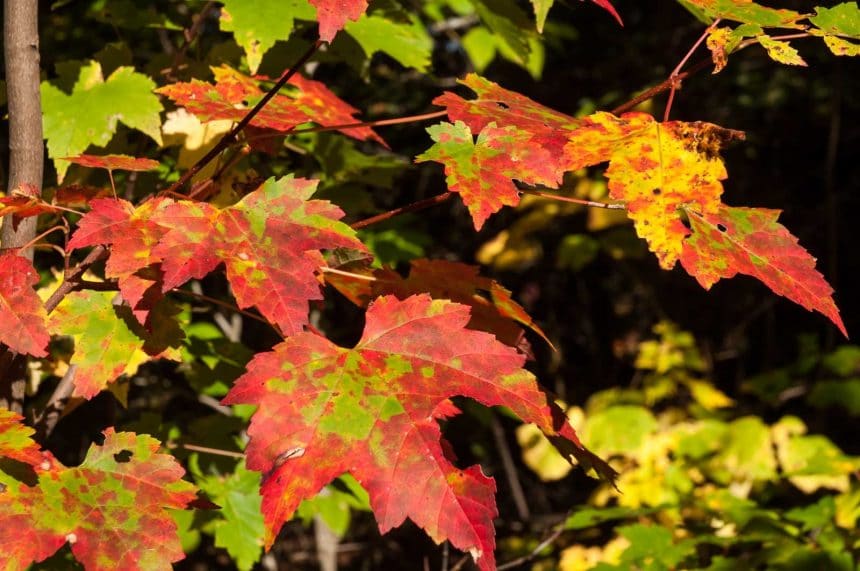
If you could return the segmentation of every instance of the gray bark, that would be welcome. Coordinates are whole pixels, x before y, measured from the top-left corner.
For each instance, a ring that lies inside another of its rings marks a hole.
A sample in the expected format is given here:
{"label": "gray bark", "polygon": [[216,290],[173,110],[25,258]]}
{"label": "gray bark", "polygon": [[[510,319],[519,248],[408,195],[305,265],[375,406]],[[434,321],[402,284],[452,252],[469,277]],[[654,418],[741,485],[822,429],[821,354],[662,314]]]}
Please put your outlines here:
{"label": "gray bark", "polygon": [[[6,188],[8,193],[25,183],[34,186],[40,193],[42,184],[44,155],[40,90],[40,67],[38,21],[38,0],[4,0],[4,49],[9,119],[9,136],[10,158]],[[0,406],[21,412],[25,385],[26,361],[20,355],[0,354]],[[6,249],[22,247],[35,236],[36,219],[32,218],[21,221],[16,230],[13,226],[12,217],[6,216],[0,229],[0,248]],[[32,247],[26,252],[20,252],[32,259]]]}

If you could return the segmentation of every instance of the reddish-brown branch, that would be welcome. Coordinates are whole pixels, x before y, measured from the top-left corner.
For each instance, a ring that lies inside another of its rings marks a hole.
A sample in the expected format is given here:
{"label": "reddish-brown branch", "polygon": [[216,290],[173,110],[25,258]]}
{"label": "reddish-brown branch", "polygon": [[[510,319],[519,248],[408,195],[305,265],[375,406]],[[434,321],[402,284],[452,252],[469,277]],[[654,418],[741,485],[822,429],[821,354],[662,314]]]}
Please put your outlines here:
{"label": "reddish-brown branch", "polygon": [[396,118],[336,125],[311,127],[291,130],[287,134],[315,132],[323,132],[357,128],[386,126],[424,121],[442,117],[448,115],[446,110]]}
{"label": "reddish-brown branch", "polygon": [[45,303],[46,312],[51,313],[65,296],[76,288],[80,286],[83,274],[94,264],[106,257],[108,252],[104,246],[96,246],[76,267],[68,272],[63,281]]}
{"label": "reddish-brown branch", "polygon": [[313,55],[322,43],[319,39],[308,49],[290,69],[286,71],[274,85],[254,107],[226,134],[220,140],[205,156],[200,159],[169,188],[168,192],[176,193],[200,171],[227,148],[238,140],[238,136],[253,119]]}
{"label": "reddish-brown branch", "polygon": [[451,198],[455,194],[449,191],[442,194],[407,205],[351,224],[352,228],[357,230],[392,218],[398,215],[406,213],[419,211],[444,202]]}

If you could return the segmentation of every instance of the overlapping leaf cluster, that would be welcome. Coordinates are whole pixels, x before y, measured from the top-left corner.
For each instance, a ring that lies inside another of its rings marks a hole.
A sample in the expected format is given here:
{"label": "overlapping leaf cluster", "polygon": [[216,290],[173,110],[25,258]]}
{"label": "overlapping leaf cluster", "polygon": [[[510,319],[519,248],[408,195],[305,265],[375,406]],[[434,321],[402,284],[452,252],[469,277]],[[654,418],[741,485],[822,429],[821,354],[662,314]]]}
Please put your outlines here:
{"label": "overlapping leaf cluster", "polygon": [[779,211],[731,208],[722,204],[723,184],[728,175],[718,153],[724,144],[734,139],[743,139],[745,134],[704,122],[657,121],[645,113],[628,113],[617,116],[602,111],[580,119],[564,115],[473,74],[461,82],[475,92],[476,99],[467,100],[449,91],[433,102],[444,107],[453,123],[445,123],[427,129],[436,144],[416,160],[444,163],[449,190],[460,193],[479,230],[489,216],[507,205],[516,205],[521,197],[514,180],[527,185],[559,186],[564,173],[606,162],[610,197],[624,204],[639,236],[646,240],[664,269],[672,269],[677,261],[707,289],[721,278],[743,273],[760,279],[775,292],[828,317],[845,333],[844,326],[832,298],[832,289],[815,269],[815,259],[797,244],[797,240],[775,221]]}
{"label": "overlapping leaf cluster", "polygon": [[[41,358],[64,350],[48,343],[71,337],[70,354],[54,371],[74,380],[73,396],[90,399],[152,358],[185,359],[184,368],[217,378],[206,390],[230,405],[253,404],[246,460],[229,478],[192,470],[201,487],[224,506],[223,517],[208,520],[219,546],[225,546],[244,569],[259,558],[258,535],[270,549],[284,523],[329,483],[343,475],[368,502],[383,533],[410,518],[438,543],[445,541],[471,554],[481,570],[495,569],[495,482],[478,466],[460,467],[439,423],[460,413],[451,398],[465,396],[488,406],[504,406],[550,440],[566,465],[572,458],[614,484],[615,470],[584,446],[569,421],[523,366],[528,352],[522,328],[549,339],[505,288],[466,264],[437,260],[414,260],[407,278],[390,268],[371,267],[365,246],[333,203],[313,197],[318,181],[288,176],[257,184],[238,201],[216,204],[157,192],[137,204],[117,197],[117,189],[60,188],[50,202],[25,186],[0,199],[0,215],[59,217],[71,207],[87,208],[66,245],[66,254],[87,248],[105,262],[102,278],[90,275],[48,312],[35,288],[40,279],[31,262],[11,251],[0,256],[0,341],[12,351]],[[707,123],[659,122],[643,112],[569,117],[473,74],[462,80],[477,96],[468,100],[449,92],[435,99],[452,121],[428,129],[435,144],[416,159],[443,163],[450,190],[460,194],[478,231],[501,207],[518,205],[523,186],[559,188],[566,173],[606,162],[611,199],[624,205],[637,230],[666,270],[680,264],[706,288],[739,272],[758,278],[775,292],[823,314],[845,332],[829,286],[815,269],[815,261],[777,221],[779,211],[729,207],[722,203],[724,169],[719,149],[744,134]],[[0,568],[19,569],[49,556],[66,543],[87,569],[164,568],[182,558],[176,527],[163,509],[183,509],[194,499],[194,487],[181,479],[184,472],[153,437],[106,429],[102,446],[92,446],[80,467],[66,468],[37,446],[17,415],[0,409],[0,564]],[[160,170],[159,162],[122,155],[81,155],[91,145],[105,147],[121,123],[161,144],[159,93],[203,122],[240,122],[264,95],[271,78],[244,74],[224,65],[212,68],[215,83],[194,80],[161,86],[124,64],[104,74],[101,62],[83,62],[67,89],[42,83],[48,150],[62,182],[70,163],[112,172]],[[329,42],[343,29],[369,56],[381,51],[422,72],[429,66],[432,41],[419,17],[393,6],[326,0],[224,0],[219,16],[221,30],[233,33],[254,75],[275,43],[293,36],[298,21],[317,22],[319,39]],[[182,340],[193,327],[182,323],[170,293],[223,267],[237,307],[254,310],[285,339],[273,349],[250,358],[237,350],[232,377],[195,361],[202,337]],[[818,9],[814,15],[763,7],[746,0],[686,0],[703,18],[739,22],[738,28],[714,27],[707,40],[719,69],[744,39],[752,38],[780,62],[802,63],[791,47],[763,32],[767,28],[790,28],[821,36],[836,55],[856,55],[860,29],[856,2]],[[359,141],[388,145],[370,126],[355,126],[358,111],[319,82],[299,74],[252,119],[245,141],[253,146],[294,133],[309,122]],[[510,23],[524,18],[514,4],[474,0],[461,10],[478,23],[462,43],[481,69],[497,52],[539,76],[538,43]],[[367,310],[364,334],[352,349],[333,344],[310,324],[309,305],[322,299],[325,282]],[[639,441],[656,430],[654,416],[643,407],[618,405],[590,420],[587,441],[606,455],[632,452],[630,444],[610,433],[625,422]],[[783,426],[782,469],[802,471],[834,450],[812,457],[800,426]],[[695,378],[673,379],[707,409],[725,396]],[[691,544],[651,534],[672,553],[662,562],[675,566],[691,553]],[[363,262],[331,265],[324,252],[339,249],[362,253]],[[740,419],[707,433],[726,438],[750,427]],[[532,0],[539,32],[554,1]],[[648,532],[631,525],[620,534],[644,542]],[[742,453],[729,445],[721,454],[739,466]],[[840,458],[834,469],[843,480],[852,465]],[[623,562],[635,566],[649,558],[632,552]],[[608,0],[591,0],[620,20]],[[628,477],[629,489],[639,492],[637,474]],[[262,501],[248,501],[259,485]]]}

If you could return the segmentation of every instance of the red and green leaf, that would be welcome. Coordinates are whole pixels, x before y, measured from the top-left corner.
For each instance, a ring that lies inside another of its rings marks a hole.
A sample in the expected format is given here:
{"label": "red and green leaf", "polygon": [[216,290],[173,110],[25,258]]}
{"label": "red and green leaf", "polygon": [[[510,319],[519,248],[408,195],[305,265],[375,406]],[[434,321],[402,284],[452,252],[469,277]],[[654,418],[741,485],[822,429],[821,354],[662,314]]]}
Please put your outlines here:
{"label": "red and green leaf", "polygon": [[33,288],[40,280],[30,261],[11,252],[0,255],[0,342],[6,345],[15,352],[28,354],[37,357],[43,357],[47,355],[46,349],[50,338],[46,323],[47,313],[41,300]]}
{"label": "red and green leaf", "polygon": [[322,298],[316,270],[325,263],[319,250],[340,247],[365,250],[352,229],[338,220],[344,215],[340,209],[326,201],[308,199],[316,190],[317,180],[283,178],[277,181],[272,179],[234,205],[223,209],[204,203],[182,201],[172,204],[154,216],[154,221],[167,230],[151,253],[162,261],[164,292],[194,278],[202,278],[223,262],[237,303],[243,308],[255,306],[287,336],[300,331],[307,322],[308,301]]}
{"label": "red and green leaf", "polygon": [[435,299],[447,299],[471,307],[471,317],[467,327],[491,333],[506,345],[518,346],[523,334],[521,326],[529,328],[550,343],[545,334],[524,309],[511,298],[511,293],[495,280],[479,275],[479,267],[445,260],[418,259],[412,261],[408,277],[404,278],[394,270],[386,269],[371,270],[367,265],[356,267],[354,263],[347,266],[348,272],[325,272],[325,280],[357,305],[365,307],[376,297],[391,294],[402,300],[415,294],[426,293]]}
{"label": "red and green leaf", "polygon": [[702,11],[707,17],[734,21],[766,27],[802,28],[803,26],[798,22],[806,16],[796,11],[785,9],[776,9],[761,5],[753,0],[685,0]]}
{"label": "red and green leaf", "polygon": [[31,439],[35,431],[21,422],[23,417],[5,408],[0,408],[0,457],[9,458],[34,466],[38,465],[45,459],[38,445]]}
{"label": "red and green leaf", "polygon": [[478,467],[456,468],[452,451],[442,437],[438,421],[458,414],[449,397],[468,396],[488,406],[507,406],[524,421],[536,423],[545,433],[567,440],[571,452],[611,476],[615,473],[584,449],[559,409],[552,405],[531,374],[521,368],[525,357],[486,333],[464,329],[470,318],[469,307],[423,295],[401,301],[392,296],[380,297],[368,308],[364,335],[353,350],[340,347],[311,332],[294,335],[269,352],[256,355],[223,402],[259,405],[249,428],[248,466],[266,475],[262,489],[268,548],[284,522],[292,516],[301,500],[314,496],[323,486],[346,471],[353,475],[369,493],[371,504],[382,533],[403,523],[407,517],[421,527],[437,542],[448,540],[457,548],[471,552],[481,569],[494,569],[493,519],[497,513],[493,496],[495,485]]}
{"label": "red and green leaf", "polygon": [[428,131],[436,143],[424,153],[415,158],[417,162],[434,161],[444,165],[449,190],[459,193],[472,216],[476,230],[480,230],[487,218],[505,206],[516,206],[520,200],[520,194],[512,179],[516,178],[528,184],[556,185],[561,182],[558,173],[553,167],[553,159],[543,148],[531,145],[527,134],[514,127],[497,128],[493,122],[485,126],[475,142],[468,126],[459,120],[456,124],[444,123],[430,127]]}
{"label": "red and green leaf", "polygon": [[141,364],[154,358],[178,358],[177,346],[184,335],[175,320],[176,310],[165,302],[158,305],[149,317],[152,324],[152,333],[148,332],[135,320],[129,307],[115,303],[118,297],[116,292],[84,290],[68,294],[50,316],[47,327],[56,334],[71,336],[74,340],[74,351],[70,363],[76,366],[73,395],[88,399],[92,398],[123,374],[133,374]]}
{"label": "red and green leaf", "polygon": [[[322,83],[296,75],[288,82],[294,90],[286,95],[278,94],[251,120],[251,126],[282,132],[287,132],[304,123],[312,122],[325,126],[333,126],[356,123],[358,110],[349,105],[332,92]],[[196,80],[186,83],[177,83],[155,90],[185,108],[204,122],[218,120],[240,121],[264,94],[255,79],[225,66],[213,68],[216,81],[215,85]],[[369,127],[339,129],[348,136],[361,140],[374,140],[384,145],[384,141]]]}
{"label": "red and green leaf", "polygon": [[810,310],[819,312],[827,317],[847,336],[846,330],[832,297],[833,290],[823,277],[815,268],[815,259],[798,244],[798,240],[783,226],[777,223],[780,210],[721,206],[715,213],[704,214],[685,207],[693,233],[686,241],[680,258],[683,266],[706,290],[722,278],[730,278],[739,273],[757,278],[777,294],[784,296]]}
{"label": "red and green leaf", "polygon": [[171,455],[158,453],[160,442],[150,436],[116,432],[109,427],[102,446],[91,446],[83,463],[75,468],[66,468],[54,460],[42,461],[37,471],[38,483],[33,486],[4,477],[5,490],[0,495],[0,568],[10,571],[27,569],[32,563],[44,560],[68,542],[75,557],[90,571],[122,569],[137,570],[164,569],[184,558],[175,523],[166,509],[184,509],[195,497],[195,487],[182,479],[184,471]]}

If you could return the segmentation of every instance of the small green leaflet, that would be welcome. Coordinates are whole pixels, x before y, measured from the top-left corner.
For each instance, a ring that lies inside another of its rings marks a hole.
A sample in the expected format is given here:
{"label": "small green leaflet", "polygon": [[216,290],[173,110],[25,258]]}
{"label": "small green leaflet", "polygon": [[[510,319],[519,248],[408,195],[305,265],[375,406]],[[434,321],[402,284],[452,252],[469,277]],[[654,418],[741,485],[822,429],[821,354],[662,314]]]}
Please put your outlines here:
{"label": "small green leaflet", "polygon": [[54,161],[60,183],[70,164],[65,161],[55,161],[59,158],[80,155],[91,145],[103,147],[109,143],[116,131],[118,122],[144,133],[161,146],[161,123],[159,115],[163,108],[157,96],[152,92],[156,86],[150,78],[134,71],[132,67],[119,67],[105,81],[100,63],[92,61],[82,66],[77,82],[69,95],[47,81],[41,83],[44,137],[48,140],[48,154]]}
{"label": "small green leaflet", "polygon": [[245,51],[251,73],[256,73],[265,53],[274,46],[276,41],[288,39],[294,30],[295,20],[314,20],[316,15],[314,8],[305,0],[223,0],[223,7],[221,11],[220,25],[222,30],[234,33],[236,41]]}
{"label": "small green leaflet", "polygon": [[433,40],[428,34],[424,25],[414,16],[398,21],[374,14],[372,15],[362,15],[356,22],[347,22],[344,29],[351,36],[359,43],[368,58],[379,52],[386,53],[405,67],[411,67],[423,72],[427,71],[430,64],[433,45]]}

